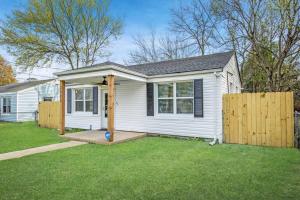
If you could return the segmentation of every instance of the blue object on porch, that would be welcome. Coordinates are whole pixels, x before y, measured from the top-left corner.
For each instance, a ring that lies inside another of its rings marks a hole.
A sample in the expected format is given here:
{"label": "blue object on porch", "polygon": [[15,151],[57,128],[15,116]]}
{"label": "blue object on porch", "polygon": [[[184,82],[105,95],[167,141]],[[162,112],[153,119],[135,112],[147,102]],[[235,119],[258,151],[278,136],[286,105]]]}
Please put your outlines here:
{"label": "blue object on porch", "polygon": [[110,139],[110,132],[108,131],[105,132],[105,137],[108,142]]}

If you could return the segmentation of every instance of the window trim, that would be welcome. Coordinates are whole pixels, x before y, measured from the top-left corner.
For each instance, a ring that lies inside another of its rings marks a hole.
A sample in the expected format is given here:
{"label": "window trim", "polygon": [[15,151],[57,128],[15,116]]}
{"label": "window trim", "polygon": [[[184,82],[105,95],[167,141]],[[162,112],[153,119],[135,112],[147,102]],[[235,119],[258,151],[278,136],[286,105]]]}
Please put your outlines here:
{"label": "window trim", "polygon": [[[155,84],[154,91],[154,101],[155,115],[160,116],[194,116],[194,84],[193,80],[181,80],[179,81],[173,81],[159,82]],[[192,97],[177,97],[176,91],[177,87],[177,83],[181,83],[182,82],[191,82],[193,86],[192,85],[193,95]],[[193,104],[192,107],[192,112],[190,113],[177,113],[177,99],[192,99]],[[160,99],[173,99],[173,113],[159,113],[158,110],[158,100]],[[171,83],[173,84],[173,97],[158,97],[158,85],[161,84],[168,84]]]}
{"label": "window trim", "polygon": [[[4,115],[8,115],[12,113],[12,105],[11,107],[12,101],[11,103],[12,97],[8,96],[4,96],[3,98],[2,96],[1,105],[1,113]],[[4,105],[4,100],[5,99],[9,99],[10,104],[8,105]],[[10,108],[8,113],[7,111],[5,112],[4,112],[4,106],[7,108],[8,106]]]}
{"label": "window trim", "polygon": [[[88,101],[92,102],[93,105],[93,97],[90,98],[92,99],[86,99],[86,90],[91,90],[93,96],[93,88],[91,87],[83,87],[81,88],[73,88],[73,102],[72,102],[74,106],[73,107],[73,112],[78,113],[93,113],[93,109],[90,111],[86,111],[86,102]],[[76,90],[83,90],[83,99],[81,100],[77,100],[76,97]],[[83,111],[76,111],[76,102],[83,102]]]}

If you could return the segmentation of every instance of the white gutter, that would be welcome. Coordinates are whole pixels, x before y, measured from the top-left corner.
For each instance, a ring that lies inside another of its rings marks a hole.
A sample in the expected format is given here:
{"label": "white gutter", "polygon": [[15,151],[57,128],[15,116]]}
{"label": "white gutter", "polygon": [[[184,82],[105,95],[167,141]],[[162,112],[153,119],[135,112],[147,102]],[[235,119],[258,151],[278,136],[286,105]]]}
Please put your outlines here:
{"label": "white gutter", "polygon": [[203,70],[188,72],[184,72],[174,73],[159,75],[148,76],[149,79],[154,78],[170,77],[175,76],[184,76],[189,75],[204,74],[216,72],[222,72],[222,69],[220,68],[216,68],[218,69]]}
{"label": "white gutter", "polygon": [[113,65],[109,65],[107,66],[89,67],[84,67],[77,70],[69,71],[54,73],[54,75],[59,76],[69,75],[73,74],[77,74],[89,72],[101,71],[108,70],[114,70],[126,73],[137,76],[145,78],[148,76],[131,70],[125,69],[124,68]]}

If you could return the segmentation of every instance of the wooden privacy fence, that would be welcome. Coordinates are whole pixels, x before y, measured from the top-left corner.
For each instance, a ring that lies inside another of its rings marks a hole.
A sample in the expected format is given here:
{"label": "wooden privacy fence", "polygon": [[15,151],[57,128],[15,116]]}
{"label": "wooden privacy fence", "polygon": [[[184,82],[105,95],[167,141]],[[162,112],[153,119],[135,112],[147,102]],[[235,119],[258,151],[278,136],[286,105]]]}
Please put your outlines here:
{"label": "wooden privacy fence", "polygon": [[249,144],[254,145],[284,147],[294,147],[294,109],[293,92],[275,92],[273,93],[253,93],[231,94],[227,94],[223,95],[223,108],[224,130],[225,143]]}
{"label": "wooden privacy fence", "polygon": [[44,102],[40,102],[38,108],[38,122],[39,126],[49,128],[57,128],[57,130],[60,126],[60,102],[51,102],[46,101]]}

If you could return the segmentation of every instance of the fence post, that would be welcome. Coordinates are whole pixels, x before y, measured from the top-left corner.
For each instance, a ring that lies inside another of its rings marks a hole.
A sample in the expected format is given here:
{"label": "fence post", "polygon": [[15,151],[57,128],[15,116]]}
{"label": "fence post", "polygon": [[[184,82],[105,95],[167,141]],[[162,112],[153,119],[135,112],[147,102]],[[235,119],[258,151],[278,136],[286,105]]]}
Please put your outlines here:
{"label": "fence post", "polygon": [[295,126],[294,137],[294,141],[295,147],[300,148],[300,132],[299,127],[300,129],[299,124],[299,118],[300,112],[299,114],[296,110],[294,114],[295,125],[294,128]]}

